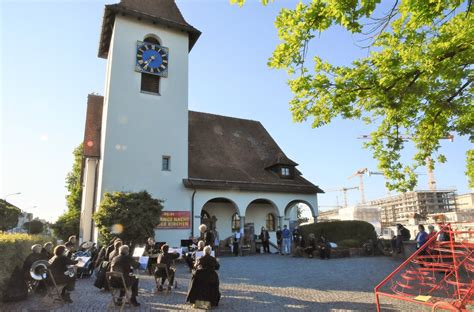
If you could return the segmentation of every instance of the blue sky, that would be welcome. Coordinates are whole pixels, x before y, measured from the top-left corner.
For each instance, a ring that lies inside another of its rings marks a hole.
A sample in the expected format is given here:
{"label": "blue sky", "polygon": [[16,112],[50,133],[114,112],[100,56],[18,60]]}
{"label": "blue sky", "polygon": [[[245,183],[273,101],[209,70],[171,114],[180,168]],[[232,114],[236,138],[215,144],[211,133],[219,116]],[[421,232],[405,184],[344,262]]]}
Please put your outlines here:
{"label": "blue sky", "polygon": [[[83,139],[87,93],[104,93],[105,60],[97,58],[98,44],[104,4],[117,1],[24,1],[0,0],[1,36],[1,109],[0,198],[17,191],[23,194],[7,197],[10,202],[42,218],[53,221],[66,209],[65,196],[65,177],[72,165],[72,151]],[[226,0],[177,0],[178,5],[187,21],[203,33],[190,54],[189,69],[189,109],[260,121],[288,156],[297,162],[305,177],[323,189],[354,186],[358,186],[358,179],[347,180],[357,169],[365,167],[376,172],[376,163],[357,137],[373,130],[355,121],[337,120],[325,127],[312,129],[309,123],[293,123],[288,103],[292,96],[286,83],[286,72],[268,69],[266,62],[278,41],[273,22],[282,5],[294,7],[296,1],[283,1],[264,7],[252,1],[242,8],[230,6]],[[470,146],[467,138],[455,137],[454,142],[443,142],[441,152],[447,156],[449,162],[439,165],[435,172],[438,188],[457,188],[459,193],[469,192],[465,169],[465,152]],[[341,29],[334,28],[322,34],[318,41],[311,46],[311,53],[317,53],[324,59],[336,64],[349,64],[354,58],[363,57],[367,53],[354,45],[356,39]],[[382,176],[373,176],[364,178],[366,199],[375,199],[386,195]],[[329,192],[319,196],[320,208],[343,203],[343,195],[337,192]],[[357,191],[349,191],[349,204],[355,204],[361,197]],[[427,175],[420,176],[418,189],[427,189]],[[427,173],[421,167],[419,173]]]}

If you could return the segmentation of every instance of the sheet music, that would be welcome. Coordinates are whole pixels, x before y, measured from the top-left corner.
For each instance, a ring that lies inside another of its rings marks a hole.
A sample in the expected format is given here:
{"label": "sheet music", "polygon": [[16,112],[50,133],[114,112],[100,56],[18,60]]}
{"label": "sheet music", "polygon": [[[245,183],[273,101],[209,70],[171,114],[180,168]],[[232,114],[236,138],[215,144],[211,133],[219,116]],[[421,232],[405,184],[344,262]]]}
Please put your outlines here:
{"label": "sheet music", "polygon": [[145,247],[144,246],[142,247],[138,246],[136,247],[135,247],[132,257],[138,258],[139,257],[143,256],[143,255],[145,251]]}
{"label": "sheet music", "polygon": [[148,267],[147,266],[149,258],[148,256],[140,256],[138,261],[140,265],[140,268],[144,270]]}
{"label": "sheet music", "polygon": [[83,268],[86,264],[91,258],[92,257],[88,257],[82,256],[81,257],[77,257],[74,259],[78,261],[79,262],[75,265],[79,268]]}
{"label": "sheet music", "polygon": [[[202,251],[196,251],[196,260],[204,256],[204,252]],[[213,251],[211,251],[211,256],[214,257],[215,257],[215,252]]]}
{"label": "sheet music", "polygon": [[182,258],[183,252],[183,248],[169,248],[169,251],[167,252],[172,253],[177,253],[181,256],[179,257]]}

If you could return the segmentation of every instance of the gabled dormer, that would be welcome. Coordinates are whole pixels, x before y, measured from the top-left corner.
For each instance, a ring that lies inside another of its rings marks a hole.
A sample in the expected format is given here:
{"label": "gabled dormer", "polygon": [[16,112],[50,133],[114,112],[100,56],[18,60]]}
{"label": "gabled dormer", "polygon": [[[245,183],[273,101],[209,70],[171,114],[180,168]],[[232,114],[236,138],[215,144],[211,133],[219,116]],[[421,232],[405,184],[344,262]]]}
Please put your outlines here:
{"label": "gabled dormer", "polygon": [[275,158],[270,165],[265,168],[266,169],[271,171],[278,175],[280,178],[285,179],[294,179],[296,174],[299,174],[299,171],[295,168],[298,164],[293,161],[287,157],[287,156],[282,153],[278,153]]}

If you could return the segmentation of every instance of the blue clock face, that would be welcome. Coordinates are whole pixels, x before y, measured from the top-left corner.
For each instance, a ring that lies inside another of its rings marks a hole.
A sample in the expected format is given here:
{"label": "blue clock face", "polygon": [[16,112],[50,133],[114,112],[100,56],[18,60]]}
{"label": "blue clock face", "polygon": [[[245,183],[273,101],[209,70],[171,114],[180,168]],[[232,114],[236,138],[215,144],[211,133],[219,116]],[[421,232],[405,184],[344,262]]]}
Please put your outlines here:
{"label": "blue clock face", "polygon": [[160,76],[167,77],[168,63],[168,48],[155,44],[144,42],[137,42],[136,65],[136,70],[140,72],[144,72]]}

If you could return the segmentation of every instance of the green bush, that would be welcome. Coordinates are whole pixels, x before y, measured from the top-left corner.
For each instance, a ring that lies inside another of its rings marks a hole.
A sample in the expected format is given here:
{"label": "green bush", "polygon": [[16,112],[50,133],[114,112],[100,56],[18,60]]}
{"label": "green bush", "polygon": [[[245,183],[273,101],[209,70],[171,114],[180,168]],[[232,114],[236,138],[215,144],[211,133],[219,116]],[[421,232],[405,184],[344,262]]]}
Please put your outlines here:
{"label": "green bush", "polygon": [[0,233],[0,298],[3,298],[3,294],[11,275],[16,266],[22,267],[24,261],[31,252],[31,246],[37,243],[43,244],[48,241],[52,241],[51,237],[47,236],[20,234],[16,234]]}
{"label": "green bush", "polygon": [[355,240],[361,243],[359,246],[371,239],[374,241],[376,240],[376,234],[373,225],[364,221],[335,221],[331,222],[323,222],[310,224],[301,226],[300,229],[306,240],[310,233],[314,233],[317,240],[322,234],[326,237],[328,241],[337,243],[338,245],[347,240]]}
{"label": "green bush", "polygon": [[338,245],[338,246],[342,247],[353,248],[357,248],[361,247],[363,243],[360,241],[356,239],[344,239],[346,240],[342,240],[337,243]]}

